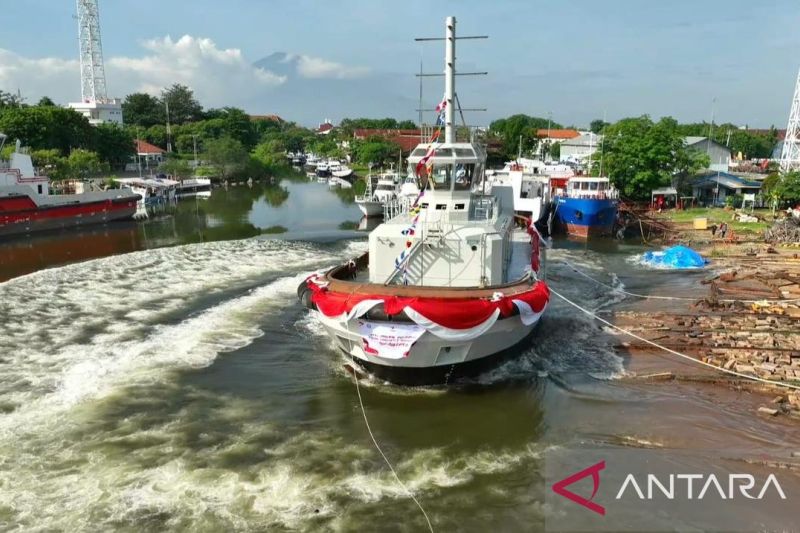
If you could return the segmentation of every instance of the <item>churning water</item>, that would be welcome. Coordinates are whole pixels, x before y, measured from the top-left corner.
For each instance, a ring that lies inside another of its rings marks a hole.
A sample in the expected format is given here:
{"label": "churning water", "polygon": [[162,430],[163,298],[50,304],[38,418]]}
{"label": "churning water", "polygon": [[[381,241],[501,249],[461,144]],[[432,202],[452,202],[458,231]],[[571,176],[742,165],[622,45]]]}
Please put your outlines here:
{"label": "churning water", "polygon": [[[146,250],[42,270],[0,284],[0,530],[255,530],[420,530],[424,525],[413,503],[394,481],[367,437],[351,378],[316,320],[296,302],[295,287],[306,276],[365,250],[365,240],[314,243],[251,239]],[[546,511],[541,457],[548,449],[591,441],[610,446],[724,446],[745,453],[795,444],[784,430],[748,424],[728,395],[681,386],[649,388],[621,383],[623,360],[610,349],[617,340],[555,299],[530,347],[503,366],[456,389],[402,389],[370,380],[361,391],[374,432],[403,479],[421,500],[438,531],[541,530]],[[616,304],[622,298],[558,265],[563,258],[600,277],[610,267],[621,273],[632,267],[617,255],[567,247],[551,251],[549,271],[554,288],[596,310]]]}

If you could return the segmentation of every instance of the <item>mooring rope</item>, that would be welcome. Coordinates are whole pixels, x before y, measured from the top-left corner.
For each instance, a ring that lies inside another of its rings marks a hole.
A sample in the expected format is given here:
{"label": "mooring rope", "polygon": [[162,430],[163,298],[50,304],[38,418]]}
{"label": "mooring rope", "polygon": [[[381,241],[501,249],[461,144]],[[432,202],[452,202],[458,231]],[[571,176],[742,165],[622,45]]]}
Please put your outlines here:
{"label": "mooring rope", "polygon": [[567,303],[600,322],[620,332],[652,346],[682,358],[718,371],[746,379],[796,390],[800,390],[800,386],[753,376],[714,365],[685,354],[676,351],[617,326],[606,320],[600,317],[594,312],[583,307],[564,296],[550,286],[550,292],[556,295]]}
{"label": "mooring rope", "polygon": [[374,445],[393,475],[397,483],[409,496],[414,502],[421,512],[431,533],[434,533],[434,529],[426,511],[410,489],[403,483],[392,464],[381,448],[371,428],[367,415],[360,390],[359,379],[357,373],[357,368],[352,351],[353,349],[353,342],[350,336],[349,324],[349,320],[346,320],[346,327],[348,334],[348,340],[350,347],[349,355],[352,363],[353,377],[356,387],[357,395],[362,415],[369,435]]}
{"label": "mooring rope", "polygon": [[[562,259],[561,262],[573,270],[573,271],[589,280],[606,287],[616,292],[635,297],[645,299],[675,300],[680,301],[697,301],[703,298],[691,297],[670,296],[658,295],[646,295],[630,292],[603,282],[583,272],[570,262]],[[800,301],[800,298],[790,299],[761,299],[757,300],[727,299],[717,298],[717,301],[724,302],[760,303],[792,303]]]}

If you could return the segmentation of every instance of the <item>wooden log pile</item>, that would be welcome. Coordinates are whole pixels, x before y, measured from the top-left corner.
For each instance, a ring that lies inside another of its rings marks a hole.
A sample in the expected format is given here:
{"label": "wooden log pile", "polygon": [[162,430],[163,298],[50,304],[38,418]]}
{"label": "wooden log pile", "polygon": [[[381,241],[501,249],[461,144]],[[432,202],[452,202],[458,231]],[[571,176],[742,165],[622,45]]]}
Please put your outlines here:
{"label": "wooden log pile", "polygon": [[[615,323],[620,327],[647,339],[720,368],[773,381],[800,385],[800,271],[794,267],[774,270],[767,269],[744,272],[732,271],[707,281],[710,296],[697,301],[683,313],[643,313],[630,311],[615,313]],[[773,392],[780,393],[780,401],[776,401],[767,409],[800,417],[800,391],[794,392],[776,386]],[[638,351],[653,352],[653,347],[641,341],[624,343],[624,348],[631,353]]]}
{"label": "wooden log pile", "polygon": [[769,228],[765,230],[765,241],[776,243],[800,244],[800,219],[791,216],[777,221]]}

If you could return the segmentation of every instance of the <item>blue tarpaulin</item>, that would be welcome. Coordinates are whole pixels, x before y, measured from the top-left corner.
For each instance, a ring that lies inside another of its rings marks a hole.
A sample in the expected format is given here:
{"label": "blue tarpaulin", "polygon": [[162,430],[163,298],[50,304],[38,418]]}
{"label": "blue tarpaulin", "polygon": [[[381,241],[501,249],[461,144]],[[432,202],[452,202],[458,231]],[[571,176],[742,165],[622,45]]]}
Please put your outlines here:
{"label": "blue tarpaulin", "polygon": [[662,268],[682,269],[703,267],[708,262],[699,254],[690,248],[681,245],[677,245],[666,249],[662,251],[649,251],[644,253],[642,257],[642,263],[655,267]]}

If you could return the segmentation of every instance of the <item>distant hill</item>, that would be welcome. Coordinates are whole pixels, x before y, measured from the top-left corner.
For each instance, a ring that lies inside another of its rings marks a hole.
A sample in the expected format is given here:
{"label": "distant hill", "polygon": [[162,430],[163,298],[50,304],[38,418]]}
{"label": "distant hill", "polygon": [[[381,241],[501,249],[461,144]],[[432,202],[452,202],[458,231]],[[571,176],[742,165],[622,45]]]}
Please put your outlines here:
{"label": "distant hill", "polygon": [[[274,52],[253,63],[253,65],[286,78],[286,82],[265,92],[263,104],[252,112],[277,114],[286,119],[308,126],[315,126],[327,118],[337,123],[344,117],[379,117],[390,116],[400,119],[415,119],[417,106],[414,74],[404,75],[366,72],[353,73],[349,70],[337,72],[335,63],[325,62],[321,65],[315,60],[284,52]],[[308,77],[317,74],[321,77]]]}

